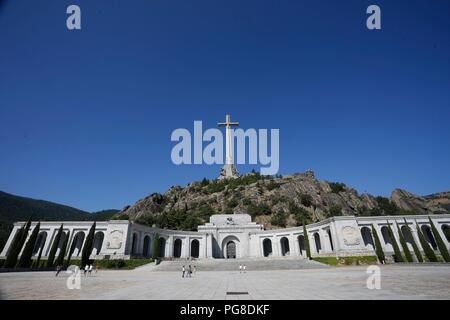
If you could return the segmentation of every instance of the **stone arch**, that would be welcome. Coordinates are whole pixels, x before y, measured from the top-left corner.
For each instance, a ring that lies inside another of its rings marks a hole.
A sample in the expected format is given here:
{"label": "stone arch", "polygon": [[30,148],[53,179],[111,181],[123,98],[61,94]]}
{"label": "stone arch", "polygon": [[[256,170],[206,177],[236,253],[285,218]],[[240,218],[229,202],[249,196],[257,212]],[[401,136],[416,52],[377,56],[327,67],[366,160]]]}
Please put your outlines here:
{"label": "stone arch", "polygon": [[267,238],[263,240],[263,256],[266,257],[272,256],[273,251],[272,250],[272,241],[269,239]]}
{"label": "stone arch", "polygon": [[385,244],[387,246],[392,246],[392,240],[389,234],[389,231],[387,226],[383,226],[381,229],[381,233]]}
{"label": "stone arch", "polygon": [[139,243],[139,236],[137,232],[134,232],[132,236],[132,240],[131,253],[132,255],[136,255],[139,254],[139,247],[138,249]]}
{"label": "stone arch", "polygon": [[305,239],[303,235],[299,235],[297,238],[299,246],[300,255],[303,255],[303,253],[306,249],[305,248]]}
{"label": "stone arch", "polygon": [[149,235],[147,235],[144,237],[143,246],[143,256],[147,258],[149,258],[151,255],[151,239]]}
{"label": "stone arch", "polygon": [[160,257],[164,258],[165,256],[166,240],[164,237],[160,237],[158,243],[158,257]]}
{"label": "stone arch", "polygon": [[450,244],[450,226],[446,224],[442,225],[441,229],[444,234],[445,237],[448,243],[449,242]]}
{"label": "stone arch", "polygon": [[318,232],[315,232],[313,235],[315,243],[316,252],[319,253],[320,253],[322,249],[321,244],[320,236]]}
{"label": "stone arch", "polygon": [[199,256],[200,242],[196,239],[194,239],[191,243],[191,251],[190,249],[191,254],[190,254],[192,258],[199,258]]}
{"label": "stone arch", "polygon": [[403,237],[407,243],[411,244],[413,243],[413,239],[411,239],[410,234],[410,232],[408,232],[408,228],[410,228],[406,225],[405,225],[400,228],[400,229],[403,236]]}
{"label": "stone arch", "polygon": [[45,231],[41,231],[38,235],[33,251],[33,256],[35,256],[39,254],[40,250],[44,247],[46,240],[47,236],[47,232]]}
{"label": "stone arch", "polygon": [[280,240],[281,251],[281,255],[284,256],[286,256],[290,254],[289,239],[288,241],[287,237],[282,237]]}
{"label": "stone arch", "polygon": [[232,259],[240,257],[240,246],[239,248],[240,243],[239,239],[235,236],[227,236],[222,242],[222,251],[223,257],[228,259]]}
{"label": "stone arch", "polygon": [[374,243],[370,228],[365,226],[363,227],[362,227],[360,231],[364,244],[367,247],[365,248],[370,247],[373,249],[374,249]]}
{"label": "stone arch", "polygon": [[423,234],[427,242],[432,246],[433,250],[437,250],[437,244],[432,233],[430,226],[426,225],[422,225],[421,228]]}
{"label": "stone arch", "polygon": [[99,231],[95,233],[94,238],[93,247],[93,251],[94,255],[99,255],[101,251],[102,246],[104,239],[104,232],[100,231]]}
{"label": "stone arch", "polygon": [[177,239],[174,241],[173,250],[173,257],[175,258],[179,258],[181,257],[182,247],[182,241],[181,239]]}
{"label": "stone arch", "polygon": [[82,231],[78,231],[75,235],[73,239],[70,252],[73,254],[71,255],[76,257],[80,255],[83,245],[85,237],[85,233]]}

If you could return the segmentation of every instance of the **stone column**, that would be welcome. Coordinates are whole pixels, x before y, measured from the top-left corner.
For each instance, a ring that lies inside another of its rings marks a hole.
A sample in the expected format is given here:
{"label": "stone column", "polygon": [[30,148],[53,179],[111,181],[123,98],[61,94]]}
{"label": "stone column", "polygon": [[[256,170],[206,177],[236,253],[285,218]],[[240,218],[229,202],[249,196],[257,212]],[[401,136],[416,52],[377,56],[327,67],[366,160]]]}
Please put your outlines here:
{"label": "stone column", "polygon": [[326,230],[321,229],[319,232],[319,235],[321,239],[321,246],[324,254],[325,253],[330,253],[334,251],[332,250],[329,236]]}
{"label": "stone column", "polygon": [[181,257],[184,258],[189,258],[190,256],[190,240],[189,236],[186,236],[182,241],[182,248]]}
{"label": "stone column", "polygon": [[166,246],[165,250],[166,252],[166,256],[170,258],[173,258],[173,245],[174,243],[173,236],[169,236],[168,240],[166,242]]}
{"label": "stone column", "polygon": [[282,256],[281,245],[280,238],[279,238],[276,236],[274,236],[272,240],[272,252],[273,256]]}

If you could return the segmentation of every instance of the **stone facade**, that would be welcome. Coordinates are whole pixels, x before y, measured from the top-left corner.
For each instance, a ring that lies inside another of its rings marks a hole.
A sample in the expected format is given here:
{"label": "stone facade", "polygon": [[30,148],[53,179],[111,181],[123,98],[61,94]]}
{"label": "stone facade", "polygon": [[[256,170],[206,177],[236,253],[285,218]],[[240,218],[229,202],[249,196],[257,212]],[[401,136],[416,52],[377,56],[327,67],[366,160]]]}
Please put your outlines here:
{"label": "stone facade", "polygon": [[[263,226],[251,221],[251,217],[246,214],[235,214],[231,215],[212,215],[209,223],[199,226],[197,232],[170,230],[154,228],[126,221],[116,220],[97,222],[94,241],[94,246],[91,258],[98,259],[128,259],[132,257],[151,257],[152,243],[157,233],[160,237],[158,254],[162,259],[215,258],[237,258],[280,257],[293,256],[306,257],[303,228],[299,227],[273,230],[264,230]],[[373,241],[371,231],[373,225],[380,239],[384,252],[388,255],[392,254],[393,250],[387,230],[387,223],[391,224],[394,235],[399,243],[398,232],[395,223],[403,230],[406,222],[410,227],[415,242],[420,246],[415,226],[419,226],[433,249],[437,251],[438,249],[430,228],[429,217],[431,218],[445,244],[450,249],[450,214],[434,215],[362,217],[346,216],[334,217],[307,226],[307,230],[312,256],[343,256],[374,255]],[[69,232],[69,246],[72,252],[72,259],[81,258],[81,251],[86,237],[93,222],[69,222],[42,222],[33,255],[37,257],[42,247],[42,258],[47,257],[61,224],[65,233]],[[16,222],[8,240],[0,256],[5,258],[16,234],[25,222]],[[29,233],[30,236],[36,223],[32,223]],[[406,240],[412,252],[411,239]],[[64,239],[60,239],[60,247]]]}

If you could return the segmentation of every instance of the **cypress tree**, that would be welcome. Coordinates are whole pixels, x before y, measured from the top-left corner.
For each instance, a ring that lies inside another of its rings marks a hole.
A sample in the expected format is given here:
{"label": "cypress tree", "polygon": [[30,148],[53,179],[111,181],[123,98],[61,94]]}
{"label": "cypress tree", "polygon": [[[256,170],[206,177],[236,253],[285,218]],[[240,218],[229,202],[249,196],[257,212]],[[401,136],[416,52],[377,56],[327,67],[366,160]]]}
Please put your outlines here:
{"label": "cypress tree", "polygon": [[47,262],[47,268],[50,268],[54,266],[54,261],[56,252],[63,232],[63,225],[62,223],[52,245]]}
{"label": "cypress tree", "polygon": [[92,252],[94,238],[96,225],[96,222],[94,222],[90,229],[86,239],[82,250],[81,267],[83,269],[85,265],[89,264],[89,258]]}
{"label": "cypress tree", "polygon": [[5,262],[5,267],[8,268],[12,268],[16,266],[18,258],[26,239],[27,239],[29,230],[31,223],[31,219],[29,219],[23,228],[18,241],[16,245],[12,249],[8,255],[8,256]]}
{"label": "cypress tree", "polygon": [[159,240],[159,234],[157,233],[154,238],[152,244],[152,259],[155,260],[158,258]]}
{"label": "cypress tree", "polygon": [[24,248],[22,255],[21,255],[17,266],[20,268],[29,268],[31,265],[32,256],[38,235],[40,227],[40,223],[39,221],[33,230],[31,235]]}
{"label": "cypress tree", "polygon": [[411,241],[415,255],[418,261],[419,262],[423,262],[423,257],[416,243],[411,230],[407,223],[406,218],[404,218],[404,222],[405,222],[407,237],[412,240]]}
{"label": "cypress tree", "polygon": [[12,244],[11,242],[10,248],[7,254],[7,258],[5,260],[3,267],[5,268],[9,268],[14,266],[14,264],[11,264],[13,253],[16,249],[19,243],[22,236],[24,230],[24,226],[22,226],[17,232],[13,239]]}
{"label": "cypress tree", "polygon": [[40,250],[39,251],[37,260],[35,262],[35,268],[39,268],[40,267],[40,263],[43,250],[45,245],[45,241],[44,241],[41,246]]}
{"label": "cypress tree", "polygon": [[306,222],[304,218],[303,220],[303,228],[304,242],[307,255],[307,258],[311,260],[311,252],[310,248],[309,239],[306,227]]}
{"label": "cypress tree", "polygon": [[387,221],[388,226],[388,230],[389,236],[391,239],[392,244],[394,252],[394,261],[397,262],[404,262],[404,260],[393,232],[389,222]]}
{"label": "cypress tree", "polygon": [[70,235],[70,231],[68,231],[66,237],[65,235],[64,241],[62,245],[61,249],[55,263],[58,267],[58,265],[63,265],[64,259],[65,253],[66,255],[66,249],[68,245],[68,240]]}
{"label": "cypress tree", "polygon": [[380,263],[384,264],[386,263],[385,259],[385,255],[383,251],[381,243],[377,233],[373,225],[372,226],[372,233],[375,247],[375,251],[377,256]]}
{"label": "cypress tree", "polygon": [[401,230],[398,225],[398,223],[396,223],[397,229],[399,236],[400,243],[403,249],[404,254],[407,262],[413,262],[413,259],[410,251],[408,247],[405,239]]}
{"label": "cypress tree", "polygon": [[430,217],[429,216],[429,221],[431,226],[432,232],[435,239],[440,252],[445,262],[450,262],[450,255],[447,248],[440,235],[438,231],[435,226]]}
{"label": "cypress tree", "polygon": [[426,240],[417,223],[416,221],[417,229],[419,240],[426,256],[430,262],[437,262],[438,260],[433,250],[430,246]]}

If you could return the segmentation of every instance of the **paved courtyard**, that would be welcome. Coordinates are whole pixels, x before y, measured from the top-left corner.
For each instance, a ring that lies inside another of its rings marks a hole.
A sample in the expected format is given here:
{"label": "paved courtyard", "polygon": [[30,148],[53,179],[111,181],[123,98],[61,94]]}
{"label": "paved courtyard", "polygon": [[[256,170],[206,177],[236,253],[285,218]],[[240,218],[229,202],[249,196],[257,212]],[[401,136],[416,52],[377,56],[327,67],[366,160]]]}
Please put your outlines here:
{"label": "paved courtyard", "polygon": [[[450,265],[389,265],[381,267],[381,290],[369,290],[366,286],[367,275],[365,267],[343,267],[305,270],[253,271],[241,274],[237,271],[219,271],[199,272],[192,278],[182,279],[179,272],[153,272],[146,268],[129,271],[102,271],[87,277],[81,276],[81,290],[68,290],[66,284],[68,276],[64,271],[58,278],[52,272],[16,273],[0,273],[0,293],[2,299],[193,299],[352,299],[450,299]],[[248,295],[227,295],[227,292],[248,292]]]}

